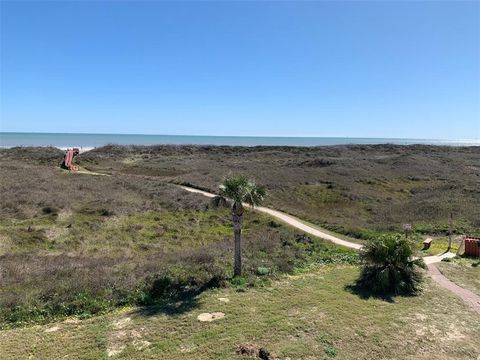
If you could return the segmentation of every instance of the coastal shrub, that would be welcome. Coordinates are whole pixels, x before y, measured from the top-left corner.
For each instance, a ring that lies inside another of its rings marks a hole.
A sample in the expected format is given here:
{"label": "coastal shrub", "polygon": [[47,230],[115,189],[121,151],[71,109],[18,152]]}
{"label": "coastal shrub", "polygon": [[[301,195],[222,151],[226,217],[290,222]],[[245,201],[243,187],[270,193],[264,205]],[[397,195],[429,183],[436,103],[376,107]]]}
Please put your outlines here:
{"label": "coastal shrub", "polygon": [[403,236],[399,235],[384,235],[368,242],[361,250],[362,270],[357,285],[376,294],[413,295],[419,292],[423,274],[419,271],[419,267],[426,267],[422,259],[413,259],[413,244]]}
{"label": "coastal shrub", "polygon": [[[198,222],[190,219],[201,218],[206,227],[197,231],[223,231],[224,223],[228,224],[228,210],[223,214],[216,211],[209,213],[202,212],[150,213],[138,214],[131,218],[107,220],[101,214],[87,215],[75,215],[77,221],[71,227],[65,228],[59,220],[39,218],[35,220],[45,228],[37,230],[34,226],[30,232],[21,224],[26,242],[16,243],[17,251],[0,256],[0,327],[16,326],[33,322],[47,322],[59,317],[70,316],[86,317],[106,312],[118,306],[131,305],[159,305],[166,306],[193,299],[201,292],[212,287],[233,286],[241,288],[260,286],[279,275],[312,264],[341,263],[351,263],[356,254],[352,251],[340,248],[312,237],[307,237],[281,225],[273,228],[268,225],[269,218],[251,212],[245,224],[244,261],[244,278],[230,281],[232,274],[231,238],[222,236],[210,243],[188,243],[196,246],[175,246],[171,252],[162,251],[162,247],[149,246],[146,252],[143,246],[150,244],[150,222],[170,224],[170,220],[176,220],[176,227],[167,228],[153,243],[173,246],[179,242],[193,241],[185,237],[172,236],[189,223],[185,231],[192,234]],[[110,229],[109,220],[118,226],[125,221],[129,230],[131,223],[140,230],[121,232],[122,240],[114,243],[114,247],[106,240],[98,242],[91,236],[105,228]],[[78,242],[55,241],[46,237],[58,231],[80,236]],[[8,227],[8,236],[16,236],[20,233],[16,227]],[[94,244],[96,250],[88,250]],[[39,245],[38,235],[43,242]],[[50,248],[54,253],[45,252]],[[72,224],[69,219],[65,224]]]}
{"label": "coastal shrub", "polygon": [[[19,325],[30,322],[44,322],[60,316],[75,316],[86,317],[105,312],[115,307],[129,304],[148,305],[167,302],[177,297],[200,292],[208,288],[223,285],[227,274],[221,268],[202,263],[186,263],[184,258],[191,257],[180,254],[173,256],[133,260],[126,258],[102,258],[55,256],[45,256],[29,254],[23,254],[21,260],[19,256],[2,256],[0,260],[5,265],[2,270],[4,277],[0,282],[2,290],[0,301],[0,324],[4,326],[11,324]],[[22,265],[21,271],[17,270]]]}
{"label": "coastal shrub", "polygon": [[[458,232],[474,233],[480,228],[480,196],[477,173],[471,169],[480,168],[480,150],[476,147],[368,145],[307,147],[284,147],[172,146],[168,145],[146,146],[131,146],[109,145],[79,155],[75,162],[90,170],[119,174],[123,176],[99,177],[61,174],[55,169],[62,161],[64,152],[54,148],[26,148],[0,149],[0,160],[3,171],[0,175],[0,216],[20,218],[40,213],[43,206],[52,206],[64,210],[95,200],[107,204],[106,208],[116,214],[150,210],[184,208],[195,205],[199,211],[209,203],[199,195],[187,193],[162,183],[161,180],[189,184],[195,187],[216,191],[218,182],[232,169],[241,169],[247,176],[253,176],[269,190],[267,205],[287,212],[314,223],[328,225],[330,230],[352,235],[361,230],[401,231],[402,223],[426,224],[419,232],[445,234],[450,211],[454,212],[454,222],[460,224]],[[324,203],[324,195],[334,190],[343,201]],[[329,163],[327,167],[306,165],[318,161]],[[144,174],[152,177],[138,177]]]}
{"label": "coastal shrub", "polygon": [[237,288],[244,288],[248,283],[247,278],[244,276],[234,276],[236,277],[231,278],[229,282],[231,285]]}
{"label": "coastal shrub", "polygon": [[338,352],[336,348],[330,345],[329,345],[324,348],[324,351],[327,356],[327,357],[332,358],[336,357]]}
{"label": "coastal shrub", "polygon": [[151,210],[156,211],[172,211],[185,209],[204,210],[208,204],[208,199],[200,195],[186,192],[173,185],[151,178],[139,178],[130,175],[114,176],[95,176],[80,174],[67,174],[59,172],[57,168],[63,158],[63,152],[56,149],[42,148],[17,148],[15,149],[0,149],[0,167],[6,171],[0,172],[0,218],[5,219],[27,219],[42,215],[48,215],[54,217],[63,213],[77,212],[89,215],[102,215],[106,217],[114,215],[122,215]]}
{"label": "coastal shrub", "polygon": [[[414,224],[413,231],[416,233],[424,235],[433,235],[431,234],[440,235],[448,235],[450,230],[450,224],[446,221],[444,222],[440,222],[424,223]],[[473,234],[478,233],[479,229],[472,228],[470,224],[464,221],[456,219],[458,220],[453,221],[451,228],[453,234],[466,234],[464,233]]]}
{"label": "coastal shrub", "polygon": [[54,215],[58,215],[59,210],[57,208],[49,206],[47,206],[42,208],[42,213],[45,214]]}
{"label": "coastal shrub", "polygon": [[223,285],[227,275],[220,271],[216,274],[197,274],[184,277],[167,273],[160,273],[147,276],[139,291],[137,291],[137,297],[134,303],[141,305],[147,305],[160,304],[180,299],[194,296],[207,289]]}
{"label": "coastal shrub", "polygon": [[[82,154],[75,160],[86,169],[114,174],[110,177],[60,173],[57,168],[63,157],[63,151],[51,148],[0,149],[0,229],[2,238],[6,238],[0,260],[0,320],[2,324],[41,321],[71,314],[82,316],[107,311],[116,306],[165,302],[169,294],[175,296],[195,293],[211,284],[228,285],[232,264],[229,216],[208,217],[208,200],[200,195],[186,192],[164,181],[189,184],[212,191],[230,169],[240,169],[266,185],[269,191],[268,205],[339,232],[367,240],[380,238],[384,232],[399,232],[403,223],[413,223],[418,233],[446,232],[449,214],[446,204],[455,208],[455,232],[478,232],[480,215],[478,177],[472,169],[480,167],[480,149],[421,146],[343,146],[310,148],[268,147],[162,146],[143,147],[111,145]],[[246,286],[313,264],[360,263],[359,255],[298,233],[271,219],[249,214],[244,234],[244,279]],[[331,162],[328,166],[306,166],[316,158]],[[342,200],[325,203],[325,195],[333,192]],[[258,275],[258,268],[269,268],[269,275]],[[196,239],[198,227],[203,235]],[[185,216],[193,219],[189,222],[182,221]],[[56,210],[44,212],[47,206]]]}
{"label": "coastal shrub", "polygon": [[357,265],[361,263],[361,259],[359,254],[357,253],[343,253],[335,252],[333,253],[328,253],[321,256],[317,262],[317,263],[322,264],[344,264]]}
{"label": "coastal shrub", "polygon": [[[480,227],[480,194],[476,172],[471,170],[480,167],[480,151],[477,147],[413,146],[385,145],[358,145],[305,147],[267,146],[249,147],[205,146],[164,146],[106,146],[80,155],[78,162],[97,160],[93,168],[111,167],[117,171],[162,175],[166,169],[176,173],[175,182],[189,184],[199,188],[215,191],[219,182],[231,169],[241,170],[245,175],[255,177],[259,183],[266,184],[269,194],[265,204],[285,211],[313,223],[333,225],[331,230],[346,234],[364,230],[399,232],[403,223],[447,224],[450,208],[454,211],[455,219],[465,221],[468,233]],[[139,160],[129,165],[121,160],[138,156]],[[337,194],[325,203],[327,194]]]}
{"label": "coastal shrub", "polygon": [[266,267],[261,267],[261,266],[257,268],[257,272],[256,270],[257,275],[264,276],[269,274],[270,273],[270,269]]}

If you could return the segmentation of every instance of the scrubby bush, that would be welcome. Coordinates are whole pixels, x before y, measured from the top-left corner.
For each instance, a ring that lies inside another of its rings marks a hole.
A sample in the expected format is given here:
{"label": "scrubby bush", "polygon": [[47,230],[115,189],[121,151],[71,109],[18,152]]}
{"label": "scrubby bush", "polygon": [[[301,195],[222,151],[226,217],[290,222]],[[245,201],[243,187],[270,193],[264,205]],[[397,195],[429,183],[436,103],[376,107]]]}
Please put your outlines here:
{"label": "scrubby bush", "polygon": [[[439,233],[445,234],[445,228],[442,224],[448,224],[450,210],[454,212],[455,223],[465,224],[469,233],[480,226],[480,196],[477,173],[471,169],[480,168],[480,149],[476,147],[449,147],[418,145],[361,145],[304,147],[268,146],[246,147],[210,146],[108,146],[80,155],[77,161],[98,170],[113,169],[127,173],[131,173],[162,176],[167,173],[175,174],[175,182],[189,184],[202,189],[217,190],[217,183],[233,168],[267,186],[269,194],[265,204],[318,224],[329,224],[331,230],[349,234],[359,233],[363,238],[371,236],[363,230],[400,231],[403,223],[424,223]],[[126,163],[121,160],[135,158],[136,162]]]}
{"label": "scrubby bush", "polygon": [[358,281],[358,285],[376,294],[413,295],[419,292],[423,274],[419,271],[419,267],[425,267],[424,263],[422,259],[415,259],[413,256],[413,244],[407,239],[400,235],[384,235],[368,242],[362,249],[361,254],[363,265],[360,277]]}
{"label": "scrubby bush", "polygon": [[268,275],[270,273],[270,269],[266,267],[260,267],[262,266],[258,267],[256,273],[258,274],[256,275],[263,276]]}
{"label": "scrubby bush", "polygon": [[83,318],[108,311],[118,306],[163,304],[184,297],[193,296],[208,288],[222,286],[227,276],[225,270],[216,265],[199,250],[197,256],[188,252],[154,256],[146,258],[138,257],[136,259],[107,257],[43,255],[36,254],[6,255],[0,257],[2,265],[0,284],[0,327],[25,324],[32,322],[46,322],[58,317],[74,315]]}
{"label": "scrubby bush", "polygon": [[[79,244],[58,242],[51,242],[42,231],[42,243],[37,240],[36,230],[19,232],[17,227],[8,228],[8,234],[16,243],[18,252],[0,255],[0,327],[16,326],[33,322],[47,322],[59,317],[70,316],[86,317],[105,312],[119,306],[130,305],[156,305],[169,307],[169,311],[177,311],[177,305],[193,299],[205,289],[230,285],[241,288],[262,285],[284,273],[288,273],[311,264],[342,263],[355,263],[359,256],[350,250],[340,248],[315,238],[299,234],[283,225],[273,228],[268,225],[270,218],[250,213],[245,224],[244,273],[239,283],[229,282],[232,275],[232,238],[220,236],[200,245],[190,240],[183,235],[181,241],[172,236],[191,218],[202,218],[202,229],[186,228],[190,233],[199,234],[208,229],[221,231],[228,222],[228,212],[212,212],[163,213],[157,224],[168,224],[167,215],[176,221],[177,227],[161,234],[154,242],[172,246],[179,241],[184,243],[168,252],[151,245],[146,252],[141,245],[149,245],[149,232],[142,235],[136,231],[123,234],[123,241],[110,244],[106,241],[99,243],[97,250],[88,251],[88,242],[95,242],[91,235],[100,231],[76,223],[66,231],[74,233],[78,226],[83,238]],[[108,219],[98,214],[88,220],[101,229],[115,223],[117,227],[126,220]],[[150,219],[157,217],[156,212],[135,216],[135,223],[142,222],[148,231]],[[58,220],[48,219],[48,223],[39,218],[44,227],[58,229]],[[54,253],[46,253],[51,246]],[[131,239],[136,239],[130,247]]]}

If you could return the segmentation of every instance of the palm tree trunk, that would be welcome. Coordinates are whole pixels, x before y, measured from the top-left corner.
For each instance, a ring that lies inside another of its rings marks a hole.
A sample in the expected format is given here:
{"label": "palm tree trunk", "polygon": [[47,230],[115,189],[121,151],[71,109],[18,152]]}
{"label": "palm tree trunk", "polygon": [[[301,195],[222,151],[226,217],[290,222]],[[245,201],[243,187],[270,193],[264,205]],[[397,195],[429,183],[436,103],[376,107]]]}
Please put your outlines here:
{"label": "palm tree trunk", "polygon": [[243,219],[243,205],[239,202],[235,202],[232,208],[232,218],[234,229],[234,276],[241,276],[242,271],[241,258],[241,234]]}
{"label": "palm tree trunk", "polygon": [[237,230],[239,231],[234,231],[234,238],[235,236],[234,245],[234,276],[241,276],[242,271],[241,256],[241,230]]}

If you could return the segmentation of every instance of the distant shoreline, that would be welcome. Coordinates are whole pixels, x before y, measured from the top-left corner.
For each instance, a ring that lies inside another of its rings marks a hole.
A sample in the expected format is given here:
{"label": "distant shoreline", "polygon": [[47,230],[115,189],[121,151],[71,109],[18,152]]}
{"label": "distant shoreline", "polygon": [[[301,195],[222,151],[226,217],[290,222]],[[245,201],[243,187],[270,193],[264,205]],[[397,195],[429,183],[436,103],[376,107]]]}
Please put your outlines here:
{"label": "distant shoreline", "polygon": [[119,134],[49,133],[26,133],[0,132],[0,148],[9,148],[19,146],[50,146],[62,149],[73,147],[80,147],[84,151],[110,144],[121,145],[143,145],[147,146],[156,145],[189,145],[222,146],[286,146],[301,147],[343,145],[377,145],[382,144],[405,145],[418,145],[463,146],[480,146],[480,140],[456,140],[389,138],[365,138],[335,137],[278,137],[244,136],[210,136],[188,135],[153,135]]}

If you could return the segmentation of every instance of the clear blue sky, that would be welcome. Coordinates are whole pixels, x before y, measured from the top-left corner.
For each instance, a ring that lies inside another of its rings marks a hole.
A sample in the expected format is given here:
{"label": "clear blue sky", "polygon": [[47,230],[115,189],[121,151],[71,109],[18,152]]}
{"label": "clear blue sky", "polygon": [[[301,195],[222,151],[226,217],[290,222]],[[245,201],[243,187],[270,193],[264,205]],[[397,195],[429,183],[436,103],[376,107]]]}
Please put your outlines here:
{"label": "clear blue sky", "polygon": [[480,137],[480,2],[441,1],[303,2],[91,2],[49,2],[1,1],[1,131],[238,135],[390,137],[459,139]]}

